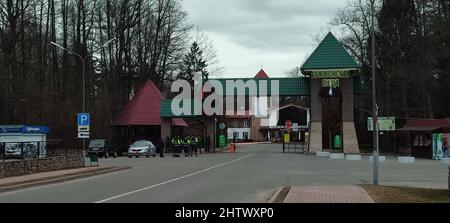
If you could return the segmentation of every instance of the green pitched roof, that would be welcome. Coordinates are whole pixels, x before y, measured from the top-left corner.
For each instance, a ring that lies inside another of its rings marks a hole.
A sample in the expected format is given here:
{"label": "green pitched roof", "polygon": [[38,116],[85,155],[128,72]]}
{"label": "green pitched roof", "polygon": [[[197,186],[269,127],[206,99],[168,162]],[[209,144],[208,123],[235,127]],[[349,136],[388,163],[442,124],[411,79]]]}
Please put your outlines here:
{"label": "green pitched roof", "polygon": [[[228,81],[236,81],[241,80],[245,82],[249,80],[254,80],[256,81],[258,92],[259,90],[259,85],[265,82],[268,89],[267,96],[272,96],[271,87],[271,81],[278,81],[279,85],[279,96],[310,96],[310,82],[309,78],[280,78],[258,79],[243,79],[240,78],[236,79],[212,79],[220,82],[224,88],[225,94],[222,96],[227,96],[230,92],[226,92]],[[175,115],[172,111],[171,107],[173,100],[163,100],[161,104],[160,111],[160,118],[192,118],[196,115],[189,115],[183,114],[179,116]],[[194,114],[194,103],[202,103],[194,100],[187,100],[191,105],[192,114]],[[255,96],[259,95],[259,91],[256,95],[251,95],[249,89],[245,89],[244,95],[239,96]],[[236,87],[234,94],[237,95],[238,93]]]}
{"label": "green pitched roof", "polygon": [[237,79],[212,79],[218,81],[223,85],[224,89],[225,96],[230,95],[238,95],[238,91],[235,87],[234,92],[227,92],[227,88],[229,81],[233,81],[232,82],[241,80],[245,82],[249,80],[255,80],[256,82],[258,93],[257,91],[256,95],[250,93],[249,89],[245,89],[245,94],[240,96],[260,96],[259,89],[259,85],[263,83],[267,85],[267,96],[272,96],[272,81],[278,81],[279,87],[279,96],[310,96],[309,82],[310,83],[308,78],[276,78],[254,79],[248,78],[250,79],[243,79],[239,78]]}
{"label": "green pitched roof", "polygon": [[359,68],[359,66],[351,55],[347,51],[331,32],[330,32],[319,45],[308,59],[303,65],[301,69],[304,70],[310,70],[333,69],[346,69]]}

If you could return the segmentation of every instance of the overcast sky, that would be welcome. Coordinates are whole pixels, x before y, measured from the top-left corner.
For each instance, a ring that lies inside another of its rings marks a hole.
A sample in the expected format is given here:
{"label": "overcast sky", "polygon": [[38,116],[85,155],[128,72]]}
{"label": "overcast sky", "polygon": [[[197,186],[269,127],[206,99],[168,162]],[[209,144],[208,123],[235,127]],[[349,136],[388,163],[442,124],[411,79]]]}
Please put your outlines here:
{"label": "overcast sky", "polygon": [[218,53],[221,64],[225,69],[224,77],[253,77],[261,67],[272,77],[278,77],[285,76],[285,72],[297,66],[301,65],[306,58],[313,50],[315,43],[312,36],[321,30],[330,31],[328,23],[334,15],[338,8],[344,7],[348,0],[219,0],[184,0],[184,6],[189,15],[189,23],[199,26],[213,42]]}

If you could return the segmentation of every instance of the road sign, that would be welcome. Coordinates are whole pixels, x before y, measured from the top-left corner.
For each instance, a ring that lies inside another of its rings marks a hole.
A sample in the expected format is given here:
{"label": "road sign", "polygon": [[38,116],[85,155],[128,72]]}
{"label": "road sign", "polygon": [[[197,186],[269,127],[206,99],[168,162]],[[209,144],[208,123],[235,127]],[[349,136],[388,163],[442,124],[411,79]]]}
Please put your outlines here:
{"label": "road sign", "polygon": [[77,120],[78,126],[89,126],[90,124],[90,114],[86,113],[79,113],[77,117]]}
{"label": "road sign", "polygon": [[90,127],[88,126],[78,126],[78,132],[89,132],[90,131]]}
{"label": "road sign", "polygon": [[[379,131],[394,131],[396,130],[396,126],[395,117],[379,117],[378,119],[378,123]],[[373,119],[374,118],[370,117],[368,119],[368,131],[373,131]]]}
{"label": "road sign", "polygon": [[219,146],[222,147],[226,147],[227,144],[225,135],[220,135],[219,138]]}
{"label": "road sign", "polygon": [[299,124],[297,123],[293,123],[293,130],[294,132],[298,132],[299,130]]}
{"label": "road sign", "polygon": [[78,138],[83,139],[89,139],[90,137],[90,133],[88,132],[78,132]]}
{"label": "road sign", "polygon": [[221,123],[220,125],[219,123],[219,128],[222,130],[224,130],[226,126],[225,123]]}

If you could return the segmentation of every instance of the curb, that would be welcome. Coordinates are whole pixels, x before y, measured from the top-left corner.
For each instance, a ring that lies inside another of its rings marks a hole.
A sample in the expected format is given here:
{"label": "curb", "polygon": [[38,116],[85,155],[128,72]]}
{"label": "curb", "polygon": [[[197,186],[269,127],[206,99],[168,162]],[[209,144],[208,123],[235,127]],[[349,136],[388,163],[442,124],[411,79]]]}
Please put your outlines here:
{"label": "curb", "polygon": [[281,191],[284,187],[279,187],[281,188],[278,188],[268,201],[268,203],[274,203],[274,202],[279,195]]}
{"label": "curb", "polygon": [[79,179],[86,178],[94,176],[117,172],[125,170],[132,169],[132,167],[113,167],[111,168],[101,169],[101,170],[90,172],[81,173],[65,176],[61,176],[53,178],[49,178],[42,180],[37,180],[33,182],[29,182],[21,183],[14,185],[0,187],[0,193],[16,190],[28,188],[37,186],[50,185],[48,184],[60,183],[74,180]]}
{"label": "curb", "polygon": [[361,186],[356,186],[360,188],[371,202],[373,204],[375,204],[376,203],[366,190]]}
{"label": "curb", "polygon": [[283,186],[279,188],[269,200],[268,203],[284,203],[285,200],[288,194],[289,194],[292,187],[290,186]]}

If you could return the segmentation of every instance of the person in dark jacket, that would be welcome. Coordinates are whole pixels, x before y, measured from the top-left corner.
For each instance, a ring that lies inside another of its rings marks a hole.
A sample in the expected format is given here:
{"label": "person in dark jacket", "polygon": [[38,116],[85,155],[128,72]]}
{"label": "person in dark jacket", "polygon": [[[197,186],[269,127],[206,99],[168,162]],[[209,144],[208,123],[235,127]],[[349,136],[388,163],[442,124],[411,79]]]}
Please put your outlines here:
{"label": "person in dark jacket", "polygon": [[448,145],[444,145],[443,148],[444,158],[449,158]]}
{"label": "person in dark jacket", "polygon": [[161,158],[165,157],[164,156],[164,146],[165,148],[164,139],[162,138],[160,138],[157,143],[156,148],[157,148],[157,152],[159,152]]}
{"label": "person in dark jacket", "polygon": [[171,140],[169,136],[167,136],[165,140],[165,149],[166,153],[171,152],[170,149],[171,151],[172,145]]}
{"label": "person in dark jacket", "polygon": [[205,144],[205,150],[206,152],[210,152],[210,143],[211,139],[209,135],[209,134],[206,135]]}

